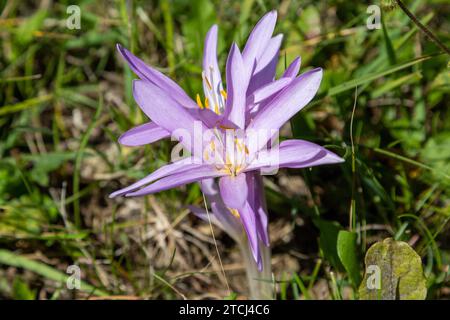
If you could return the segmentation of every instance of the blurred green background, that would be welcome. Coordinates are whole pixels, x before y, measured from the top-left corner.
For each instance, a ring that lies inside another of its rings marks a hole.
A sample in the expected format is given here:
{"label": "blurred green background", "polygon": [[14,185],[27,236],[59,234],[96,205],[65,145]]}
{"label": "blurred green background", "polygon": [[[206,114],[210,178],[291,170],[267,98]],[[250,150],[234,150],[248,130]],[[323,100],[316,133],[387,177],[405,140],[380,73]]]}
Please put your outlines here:
{"label": "blurred green background", "polygon": [[[146,62],[172,77],[193,97],[201,90],[201,64],[204,35],[213,23],[219,24],[219,64],[223,69],[232,40],[242,47],[253,26],[265,12],[275,9],[279,12],[276,33],[284,34],[278,74],[299,54],[302,58],[302,72],[314,67],[324,67],[324,76],[318,96],[281,131],[283,136],[310,140],[327,147],[345,158],[345,164],[300,170],[286,170],[265,179],[273,254],[273,267],[278,299],[358,299],[357,288],[364,272],[364,255],[372,243],[389,237],[408,242],[421,257],[430,299],[450,298],[449,264],[450,260],[450,158],[449,57],[427,38],[393,1],[276,1],[256,0],[234,1],[178,0],[144,1],[78,1],[81,15],[80,29],[69,30],[66,25],[67,9],[74,1],[36,1],[2,0],[0,8],[0,299],[82,299],[95,297],[168,299],[193,298],[245,298],[245,276],[238,253],[229,237],[214,229],[227,279],[222,276],[209,226],[195,218],[185,207],[190,204],[202,205],[202,196],[197,184],[142,198],[108,200],[108,194],[148,174],[169,160],[171,143],[166,141],[144,147],[126,148],[116,143],[119,134],[147,120],[132,99],[131,84],[135,76],[119,57],[114,44],[121,43]],[[450,6],[447,0],[405,0],[405,5],[448,47]],[[382,29],[369,30],[365,24],[370,15],[366,10],[370,4],[380,5],[382,14]],[[80,290],[67,289],[67,266],[79,265],[83,282]],[[352,239],[345,259],[338,253],[338,233],[343,230],[351,231]]]}

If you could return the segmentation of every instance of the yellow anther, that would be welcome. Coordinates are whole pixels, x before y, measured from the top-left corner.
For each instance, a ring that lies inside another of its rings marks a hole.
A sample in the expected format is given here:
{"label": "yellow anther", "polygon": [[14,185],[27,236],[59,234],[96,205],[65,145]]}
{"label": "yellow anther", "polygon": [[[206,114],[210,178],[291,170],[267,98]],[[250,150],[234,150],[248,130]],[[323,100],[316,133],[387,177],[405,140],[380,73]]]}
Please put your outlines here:
{"label": "yellow anther", "polygon": [[236,138],[235,139],[235,144],[240,152],[242,152],[242,148],[243,149],[241,144],[239,140]]}
{"label": "yellow anther", "polygon": [[206,96],[205,98],[205,108],[208,109],[209,109],[209,100]]}
{"label": "yellow anther", "polygon": [[221,90],[220,92],[223,98],[226,99],[227,99],[227,92],[225,90]]}
{"label": "yellow anther", "polygon": [[202,110],[204,107],[203,105],[199,94],[197,94],[196,97],[196,101],[198,105]]}
{"label": "yellow anther", "polygon": [[234,130],[234,128],[233,127],[229,127],[224,125],[219,125],[220,128],[226,130],[231,129],[229,130]]}
{"label": "yellow anther", "polygon": [[205,74],[203,74],[203,78],[205,81],[210,91],[211,89],[212,91],[212,86]]}
{"label": "yellow anther", "polygon": [[216,114],[219,114],[219,109],[216,103],[214,106],[214,110]]}
{"label": "yellow anther", "polygon": [[239,214],[238,210],[234,209],[229,209],[233,216],[237,217],[235,218],[240,218],[240,214]]}

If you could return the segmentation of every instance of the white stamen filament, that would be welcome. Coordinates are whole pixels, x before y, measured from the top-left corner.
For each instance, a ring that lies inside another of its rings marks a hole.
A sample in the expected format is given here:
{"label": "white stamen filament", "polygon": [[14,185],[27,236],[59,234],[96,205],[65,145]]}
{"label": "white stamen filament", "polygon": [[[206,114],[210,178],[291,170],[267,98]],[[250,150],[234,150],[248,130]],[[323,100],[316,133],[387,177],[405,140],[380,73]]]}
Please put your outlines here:
{"label": "white stamen filament", "polygon": [[206,100],[209,100],[214,106],[213,111],[217,114],[222,114],[225,108],[225,99],[223,92],[224,92],[222,88],[222,83],[220,82],[216,84],[214,80],[214,70],[210,65],[209,70],[209,78],[206,70],[202,70],[202,78],[205,85],[204,86]]}
{"label": "white stamen filament", "polygon": [[[220,132],[216,126],[213,130],[214,134],[214,138],[207,144],[203,154],[205,160],[210,163],[215,165],[216,169],[231,176],[236,176],[245,169],[248,164],[248,149],[243,139],[236,136],[236,131],[228,129],[226,135],[225,142],[223,138],[223,132]],[[214,140],[216,140],[216,144]]]}

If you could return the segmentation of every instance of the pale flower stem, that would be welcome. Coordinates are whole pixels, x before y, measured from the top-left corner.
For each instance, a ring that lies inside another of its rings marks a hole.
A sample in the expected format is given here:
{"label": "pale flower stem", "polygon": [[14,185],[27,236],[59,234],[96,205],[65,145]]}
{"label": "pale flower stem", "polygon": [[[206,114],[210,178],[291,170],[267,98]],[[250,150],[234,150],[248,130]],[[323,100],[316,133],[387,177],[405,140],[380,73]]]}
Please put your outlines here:
{"label": "pale flower stem", "polygon": [[241,253],[247,276],[249,288],[249,299],[256,300],[270,300],[274,299],[274,285],[272,280],[271,261],[271,254],[270,247],[267,247],[260,243],[260,249],[263,266],[263,270],[260,272],[257,267],[256,263],[254,259],[246,237],[242,237],[242,241],[238,243]]}

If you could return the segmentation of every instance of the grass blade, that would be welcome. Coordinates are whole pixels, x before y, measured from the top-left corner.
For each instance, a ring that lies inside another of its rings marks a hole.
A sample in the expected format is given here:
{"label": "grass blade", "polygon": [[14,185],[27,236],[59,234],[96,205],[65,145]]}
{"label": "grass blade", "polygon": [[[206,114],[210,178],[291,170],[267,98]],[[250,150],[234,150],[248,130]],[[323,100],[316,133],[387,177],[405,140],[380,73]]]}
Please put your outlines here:
{"label": "grass blade", "polygon": [[[22,268],[31,271],[40,275],[45,278],[58,282],[65,285],[67,280],[68,280],[70,276],[50,266],[40,262],[35,261],[7,250],[0,249],[0,264],[2,264],[18,268]],[[81,281],[81,285],[80,290],[99,296],[107,296],[107,293],[85,282]]]}
{"label": "grass blade", "polygon": [[345,82],[339,85],[332,88],[328,91],[328,96],[332,96],[345,91],[355,88],[355,87],[372,81],[379,78],[396,72],[407,68],[416,64],[427,60],[438,55],[437,53],[432,55],[428,55],[420,57],[405,63],[399,64],[387,69],[380,72],[373,73],[365,76]]}

